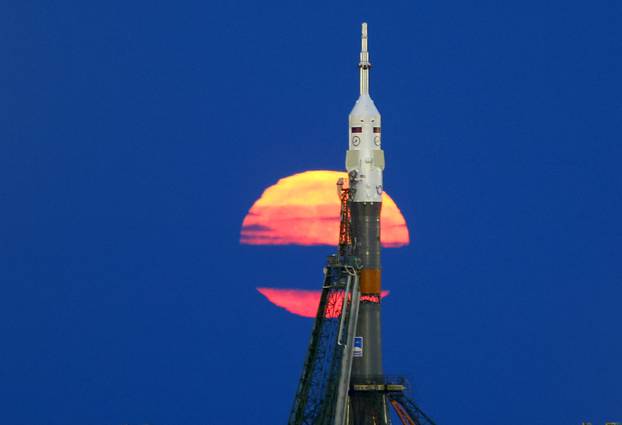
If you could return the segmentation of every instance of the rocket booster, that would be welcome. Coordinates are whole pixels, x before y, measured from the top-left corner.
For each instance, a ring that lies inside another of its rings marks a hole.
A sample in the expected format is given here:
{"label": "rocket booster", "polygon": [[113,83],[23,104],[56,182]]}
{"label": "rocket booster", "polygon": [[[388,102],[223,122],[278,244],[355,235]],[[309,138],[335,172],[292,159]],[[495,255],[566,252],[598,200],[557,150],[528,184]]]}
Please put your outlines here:
{"label": "rocket booster", "polygon": [[354,255],[360,259],[363,267],[360,272],[360,283],[361,299],[357,332],[358,344],[362,346],[353,360],[352,375],[353,380],[369,381],[382,375],[380,320],[381,269],[380,262],[380,217],[383,186],[384,153],[381,147],[381,116],[369,94],[369,72],[371,67],[367,45],[367,23],[362,23],[362,42],[359,65],[360,77],[360,95],[349,116],[349,148],[346,155],[346,168],[349,174],[351,191],[351,231]]}
{"label": "rocket booster", "polygon": [[[346,166],[350,182],[350,197],[351,231],[353,254],[361,260],[362,268],[359,273],[360,302],[352,365],[351,384],[380,384],[384,381],[382,363],[380,305],[381,300],[380,221],[383,187],[384,153],[381,147],[381,116],[369,94],[369,72],[371,67],[367,43],[367,23],[362,23],[362,42],[359,65],[360,79],[360,94],[349,116],[349,148],[346,154]],[[352,415],[350,425],[368,424],[383,425],[389,423],[386,398],[380,394],[372,394],[352,393],[351,398]]]}

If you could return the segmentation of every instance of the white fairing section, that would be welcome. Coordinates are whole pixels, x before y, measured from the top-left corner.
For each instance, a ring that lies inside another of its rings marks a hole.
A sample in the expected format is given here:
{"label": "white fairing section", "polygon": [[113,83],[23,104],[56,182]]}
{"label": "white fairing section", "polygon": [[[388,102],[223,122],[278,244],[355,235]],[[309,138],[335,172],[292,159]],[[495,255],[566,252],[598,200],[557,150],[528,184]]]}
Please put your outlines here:
{"label": "white fairing section", "polygon": [[[381,202],[383,186],[384,153],[381,148],[381,116],[369,94],[362,94],[357,101],[349,116],[349,148],[346,158],[346,168],[350,175],[350,186],[355,189],[353,202]],[[353,170],[357,177],[353,178]]]}

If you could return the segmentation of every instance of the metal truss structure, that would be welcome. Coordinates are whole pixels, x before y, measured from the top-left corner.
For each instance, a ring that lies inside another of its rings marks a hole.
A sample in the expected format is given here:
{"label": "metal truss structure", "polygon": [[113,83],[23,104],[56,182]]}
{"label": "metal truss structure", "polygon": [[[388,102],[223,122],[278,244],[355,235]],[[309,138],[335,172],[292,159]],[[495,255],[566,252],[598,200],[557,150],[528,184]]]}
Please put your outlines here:
{"label": "metal truss structure", "polygon": [[330,425],[343,422],[346,409],[352,359],[353,337],[356,327],[360,294],[358,282],[357,266],[355,262],[348,264],[352,257],[347,257],[345,261],[333,254],[328,259],[326,267],[323,288],[304,367],[289,420],[289,425]]}

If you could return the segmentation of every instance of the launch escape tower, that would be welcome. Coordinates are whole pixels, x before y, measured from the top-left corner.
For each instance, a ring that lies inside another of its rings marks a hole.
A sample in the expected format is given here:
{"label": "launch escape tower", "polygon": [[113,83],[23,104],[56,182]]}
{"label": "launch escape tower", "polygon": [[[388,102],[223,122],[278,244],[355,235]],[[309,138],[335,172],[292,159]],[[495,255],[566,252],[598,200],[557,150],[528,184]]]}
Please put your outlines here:
{"label": "launch escape tower", "polygon": [[303,370],[289,420],[289,425],[387,425],[391,423],[389,406],[393,407],[403,425],[434,425],[433,421],[425,415],[407,394],[407,382],[402,378],[388,378],[383,374],[380,323],[381,283],[380,248],[380,218],[383,187],[384,152],[381,148],[381,116],[369,94],[369,71],[371,67],[367,45],[367,23],[362,23],[362,46],[359,65],[360,75],[360,95],[349,117],[349,148],[346,155],[346,168],[348,172],[349,188],[342,178],[336,183],[341,204],[338,253],[329,256],[325,267],[321,297]]}

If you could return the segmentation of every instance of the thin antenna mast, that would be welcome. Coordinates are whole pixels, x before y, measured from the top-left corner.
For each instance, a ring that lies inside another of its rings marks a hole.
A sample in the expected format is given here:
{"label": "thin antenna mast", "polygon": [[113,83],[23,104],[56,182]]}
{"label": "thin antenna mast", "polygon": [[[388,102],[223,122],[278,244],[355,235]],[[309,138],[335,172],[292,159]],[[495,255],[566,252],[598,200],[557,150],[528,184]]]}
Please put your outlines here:
{"label": "thin antenna mast", "polygon": [[369,61],[367,29],[367,22],[362,23],[361,46],[360,60],[359,64],[360,74],[360,96],[369,95],[369,69],[371,68],[371,64]]}

